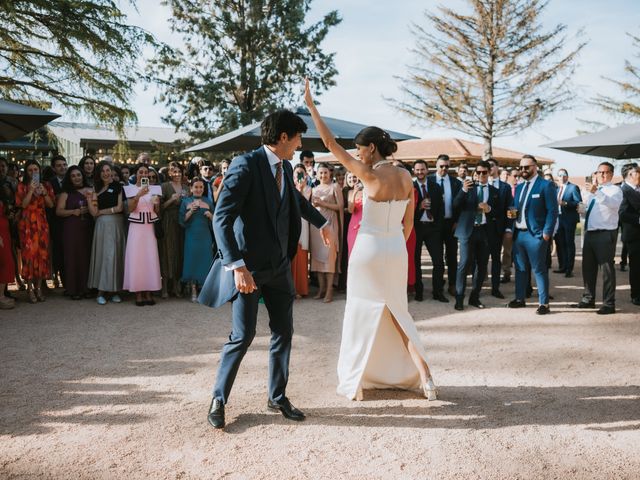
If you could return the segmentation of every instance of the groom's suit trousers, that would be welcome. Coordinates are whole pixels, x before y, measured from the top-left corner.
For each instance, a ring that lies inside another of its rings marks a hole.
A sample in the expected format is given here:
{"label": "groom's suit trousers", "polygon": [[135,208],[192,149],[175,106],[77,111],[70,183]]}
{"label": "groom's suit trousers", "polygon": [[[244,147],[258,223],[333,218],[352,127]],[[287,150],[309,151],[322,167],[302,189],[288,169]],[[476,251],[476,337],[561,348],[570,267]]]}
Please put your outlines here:
{"label": "groom's suit trousers", "polygon": [[295,297],[295,291],[292,279],[290,263],[289,259],[284,259],[281,267],[274,271],[253,273],[258,289],[251,294],[239,294],[232,303],[232,332],[222,350],[216,381],[212,397],[220,399],[226,404],[241,362],[255,336],[260,296],[262,296],[269,316],[269,324],[271,331],[271,339],[269,351],[269,399],[277,403],[284,399],[288,380],[291,343],[293,332],[293,301]]}

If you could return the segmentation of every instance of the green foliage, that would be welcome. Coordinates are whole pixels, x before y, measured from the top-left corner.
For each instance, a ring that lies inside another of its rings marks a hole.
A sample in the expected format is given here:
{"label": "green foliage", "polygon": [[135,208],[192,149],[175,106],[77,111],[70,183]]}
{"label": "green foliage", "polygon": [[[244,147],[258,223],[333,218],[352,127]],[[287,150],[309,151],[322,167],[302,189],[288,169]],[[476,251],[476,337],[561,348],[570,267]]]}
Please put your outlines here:
{"label": "green foliage", "polygon": [[148,80],[160,84],[160,93],[155,100],[167,106],[169,111],[164,120],[189,133],[196,139],[208,138],[211,134],[229,130],[262,119],[270,110],[291,104],[301,94],[302,80],[307,75],[319,92],[335,84],[334,54],[326,54],[319,47],[330,29],[341,21],[336,10],[326,14],[322,20],[310,26],[305,26],[305,18],[312,0],[221,0],[214,2],[202,0],[165,0],[165,4],[171,7],[170,27],[172,31],[181,37],[183,44],[179,49],[163,44],[147,67]]}
{"label": "green foliage", "polygon": [[[630,61],[626,60],[624,69],[628,76],[628,80],[607,79],[616,84],[624,95],[624,99],[620,99],[609,96],[599,95],[592,102],[608,112],[624,117],[636,118],[640,117],[640,85],[640,67],[633,65]],[[635,57],[640,59],[640,37],[629,34],[636,49]]]}
{"label": "green foliage", "polygon": [[129,99],[133,88],[140,75],[136,62],[142,47],[155,43],[150,34],[139,28],[127,25],[125,14],[119,9],[117,0],[0,0],[0,97],[15,101],[59,105],[72,112],[84,115],[99,123],[111,125],[121,131],[125,124],[136,120],[136,114],[130,109]]}
{"label": "green foliage", "polygon": [[556,111],[566,107],[573,96],[569,82],[570,77],[574,70],[576,57],[586,43],[580,43],[571,51],[565,52],[566,26],[560,24],[545,32],[538,19],[548,3],[543,0],[467,0],[470,12],[465,14],[440,6],[437,13],[425,12],[425,26],[414,24],[413,29],[417,42],[414,52],[417,59],[403,83],[402,89],[407,99],[391,101],[397,108],[421,123],[445,126],[485,140],[485,157],[491,155],[493,137],[517,133]]}

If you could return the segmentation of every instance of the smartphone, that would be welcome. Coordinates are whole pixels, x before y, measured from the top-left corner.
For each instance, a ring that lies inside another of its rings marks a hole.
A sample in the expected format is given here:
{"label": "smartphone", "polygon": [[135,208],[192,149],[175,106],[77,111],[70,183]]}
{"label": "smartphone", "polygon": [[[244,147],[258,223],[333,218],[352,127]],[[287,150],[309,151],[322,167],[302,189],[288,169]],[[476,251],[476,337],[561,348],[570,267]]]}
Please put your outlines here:
{"label": "smartphone", "polygon": [[297,177],[298,184],[299,182],[300,184],[303,180],[305,175],[301,172],[298,172]]}
{"label": "smartphone", "polygon": [[149,185],[149,181],[148,177],[144,177],[142,178],[141,179],[141,187],[148,187]]}
{"label": "smartphone", "polygon": [[592,183],[592,176],[590,175],[586,176],[585,177],[585,183],[590,183],[588,184]]}
{"label": "smartphone", "polygon": [[41,173],[37,172],[33,174],[32,181],[37,184],[41,183],[40,182],[40,174]]}

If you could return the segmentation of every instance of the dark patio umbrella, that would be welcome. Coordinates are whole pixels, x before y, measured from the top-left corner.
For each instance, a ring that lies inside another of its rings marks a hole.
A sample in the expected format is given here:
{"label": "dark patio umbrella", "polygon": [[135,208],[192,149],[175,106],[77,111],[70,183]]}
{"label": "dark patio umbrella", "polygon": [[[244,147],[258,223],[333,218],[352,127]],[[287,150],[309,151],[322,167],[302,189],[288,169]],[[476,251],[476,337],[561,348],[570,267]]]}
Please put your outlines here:
{"label": "dark patio umbrella", "polygon": [[14,139],[22,137],[34,131],[60,116],[58,114],[43,110],[18,104],[4,100],[0,100],[0,142],[7,142]]}
{"label": "dark patio umbrella", "polygon": [[618,159],[640,158],[640,124],[634,124],[624,125],[614,128],[607,129],[596,133],[587,134],[556,142],[544,145],[542,146],[581,154]]}
{"label": "dark patio umbrella", "polygon": [[[261,146],[260,121],[246,126],[186,149],[185,152],[206,151],[216,151],[220,152],[235,151],[247,151]],[[328,117],[322,117],[336,137],[339,144],[346,148],[352,148],[354,138],[366,125]],[[302,135],[302,149],[318,152],[327,152],[314,125],[309,112],[305,108],[300,108],[295,112],[307,123],[308,131]],[[395,141],[417,138],[413,136],[397,132],[387,131]]]}

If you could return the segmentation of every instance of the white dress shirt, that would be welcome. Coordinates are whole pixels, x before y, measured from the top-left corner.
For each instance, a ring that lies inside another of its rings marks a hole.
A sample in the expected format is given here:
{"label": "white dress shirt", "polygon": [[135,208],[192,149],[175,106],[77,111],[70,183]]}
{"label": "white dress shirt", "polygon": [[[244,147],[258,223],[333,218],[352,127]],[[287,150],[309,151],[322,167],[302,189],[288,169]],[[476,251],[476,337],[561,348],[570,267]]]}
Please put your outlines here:
{"label": "white dress shirt", "polygon": [[436,181],[439,186],[443,188],[444,196],[444,219],[451,219],[453,214],[452,199],[452,195],[451,178],[448,174],[441,177],[437,172],[436,174]]}
{"label": "white dress shirt", "polygon": [[[522,183],[529,183],[528,188],[524,184],[520,193],[519,207],[522,211],[522,221],[516,221],[514,226],[518,229],[528,229],[527,224],[526,209],[528,201],[530,197],[532,188],[534,184],[538,177],[536,173],[530,180],[527,180]],[[526,198],[521,198],[526,188],[527,191]],[[517,218],[520,218],[520,212],[519,212]]]}
{"label": "white dress shirt", "polygon": [[[589,214],[587,227],[587,231],[600,230],[618,230],[619,215],[618,211],[623,199],[622,188],[609,182],[598,187],[597,193],[585,192],[583,197],[587,210]],[[592,207],[590,207],[592,200],[595,200]]]}

